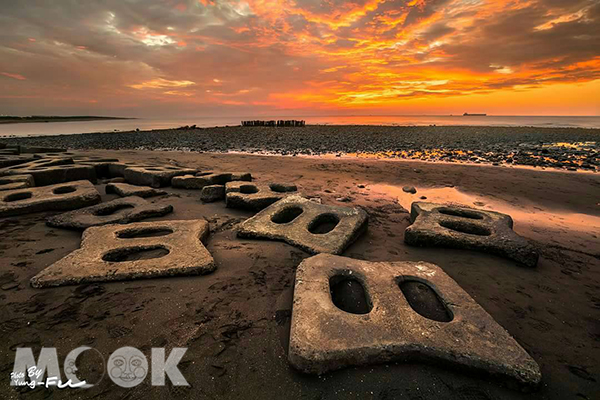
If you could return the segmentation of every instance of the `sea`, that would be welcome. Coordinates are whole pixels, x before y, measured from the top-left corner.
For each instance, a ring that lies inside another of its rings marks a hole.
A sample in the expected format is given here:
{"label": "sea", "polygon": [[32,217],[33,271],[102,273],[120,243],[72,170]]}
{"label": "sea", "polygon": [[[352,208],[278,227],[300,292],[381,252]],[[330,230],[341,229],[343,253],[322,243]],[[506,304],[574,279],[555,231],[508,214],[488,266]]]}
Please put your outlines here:
{"label": "sea", "polygon": [[0,124],[0,137],[15,136],[33,136],[86,133],[129,131],[138,129],[143,130],[164,129],[195,125],[199,127],[235,126],[240,124],[242,120],[305,120],[307,125],[373,125],[396,126],[509,126],[554,127],[572,127],[600,129],[600,116],[499,116],[491,115],[487,116],[437,115],[351,115],[347,116],[265,116],[243,117],[190,117],[168,118],[148,118],[113,120],[34,123]]}

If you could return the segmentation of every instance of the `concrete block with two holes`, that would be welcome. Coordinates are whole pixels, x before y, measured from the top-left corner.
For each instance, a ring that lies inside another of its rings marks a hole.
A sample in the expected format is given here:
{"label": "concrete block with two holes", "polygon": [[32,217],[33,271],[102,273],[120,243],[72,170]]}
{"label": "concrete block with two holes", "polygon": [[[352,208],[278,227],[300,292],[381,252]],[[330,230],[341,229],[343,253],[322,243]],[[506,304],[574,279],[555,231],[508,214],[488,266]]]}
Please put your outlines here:
{"label": "concrete block with two holes", "polygon": [[202,243],[209,234],[209,223],[204,220],[181,220],[183,221],[141,222],[126,225],[114,224],[88,228],[83,233],[80,248],[43,270],[30,280],[33,287],[45,287],[97,282],[188,275],[197,275],[210,273],[216,269],[214,259]]}
{"label": "concrete block with two holes", "polygon": [[116,223],[123,224],[140,221],[148,218],[165,216],[173,211],[173,205],[166,205],[154,204],[147,201],[140,197],[134,196],[121,198],[77,210],[54,216],[48,218],[46,222],[48,226],[70,229],[77,229],[82,230],[90,227]]}
{"label": "concrete block with two holes", "polygon": [[411,217],[412,225],[405,230],[405,243],[416,246],[434,246],[474,250],[490,253],[511,259],[527,267],[536,267],[539,257],[538,252],[528,240],[520,236],[513,231],[513,219],[508,215],[497,212],[450,205],[437,204],[426,202],[414,202],[411,207]]}
{"label": "concrete block with two holes", "polygon": [[359,208],[344,207],[319,204],[297,195],[293,195],[280,200],[240,224],[237,233],[240,237],[280,240],[314,254],[324,252],[322,253],[340,254],[367,229],[368,219],[366,212]]}
{"label": "concrete block with two holes", "polygon": [[438,266],[424,262],[371,262],[325,254],[321,254],[304,260],[298,267],[296,273],[289,348],[289,363],[297,369],[306,373],[319,374],[346,367],[398,361],[422,361],[486,373],[526,390],[533,388],[540,383],[541,373],[537,364],[519,344],[480,306],[453,280]]}
{"label": "concrete block with two holes", "polygon": [[101,201],[101,196],[94,186],[90,181],[84,180],[46,186],[12,190],[0,192],[0,217],[7,217],[37,212],[48,211],[53,211],[72,210],[96,204]]}

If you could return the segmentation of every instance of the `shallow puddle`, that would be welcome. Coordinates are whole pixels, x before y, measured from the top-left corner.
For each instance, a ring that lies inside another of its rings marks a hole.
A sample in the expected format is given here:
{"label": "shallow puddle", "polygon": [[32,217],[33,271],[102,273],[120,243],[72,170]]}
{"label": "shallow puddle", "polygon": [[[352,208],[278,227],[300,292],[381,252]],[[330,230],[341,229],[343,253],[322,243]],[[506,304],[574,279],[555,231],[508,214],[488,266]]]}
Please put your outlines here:
{"label": "shallow puddle", "polygon": [[[600,217],[585,214],[551,210],[542,208],[533,203],[523,203],[516,205],[496,199],[480,195],[465,193],[454,187],[443,187],[425,188],[417,187],[417,194],[405,193],[400,186],[375,184],[367,186],[371,194],[395,198],[403,207],[409,211],[413,202],[420,201],[459,205],[485,210],[501,212],[509,215],[513,218],[515,231],[519,233],[537,240],[559,242],[558,236],[575,233],[582,234],[580,238],[586,241],[595,241],[600,234]],[[556,237],[548,237],[548,231],[554,231]],[[563,243],[572,242],[573,237],[568,236]],[[427,199],[420,199],[423,195]]]}

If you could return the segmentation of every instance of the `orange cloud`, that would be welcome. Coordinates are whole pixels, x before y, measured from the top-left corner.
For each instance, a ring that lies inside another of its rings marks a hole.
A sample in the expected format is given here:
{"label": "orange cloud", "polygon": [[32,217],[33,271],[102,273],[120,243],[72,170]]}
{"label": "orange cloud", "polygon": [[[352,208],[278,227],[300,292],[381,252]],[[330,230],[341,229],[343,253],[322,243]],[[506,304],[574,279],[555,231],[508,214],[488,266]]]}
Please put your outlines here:
{"label": "orange cloud", "polygon": [[[68,96],[98,98],[98,105],[110,104],[130,111],[134,105],[165,107],[165,113],[214,108],[217,112],[271,112],[281,110],[349,112],[432,113],[436,112],[461,113],[474,106],[499,113],[588,113],[600,113],[598,96],[590,95],[600,80],[600,4],[595,0],[504,0],[481,2],[458,0],[232,0],[219,1],[146,0],[143,6],[118,1],[110,6],[83,5],[72,9],[59,3],[33,7],[24,2],[15,2],[6,10],[7,34],[0,38],[0,60],[11,60],[10,68],[24,74],[0,73],[13,79],[0,80],[0,91],[48,98],[58,91],[71,90]],[[32,21],[45,17],[43,11],[58,17],[42,33]],[[561,108],[560,100],[549,98],[553,87],[563,97],[569,87],[573,92],[568,104]],[[0,106],[31,107],[36,102],[0,102]],[[26,45],[34,36],[36,45]]]}

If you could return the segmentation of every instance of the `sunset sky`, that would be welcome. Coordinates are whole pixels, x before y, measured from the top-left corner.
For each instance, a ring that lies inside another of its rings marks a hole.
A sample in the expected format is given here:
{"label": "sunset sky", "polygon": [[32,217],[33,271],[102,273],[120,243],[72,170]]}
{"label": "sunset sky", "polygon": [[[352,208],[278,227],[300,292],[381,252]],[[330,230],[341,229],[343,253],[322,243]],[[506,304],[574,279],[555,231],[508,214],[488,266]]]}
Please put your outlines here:
{"label": "sunset sky", "polygon": [[385,114],[457,114],[465,112],[512,115],[600,115],[600,0],[423,0],[377,1],[302,0],[272,1],[92,0],[88,1],[2,0],[0,15],[0,114],[107,115],[143,117],[246,115]]}

